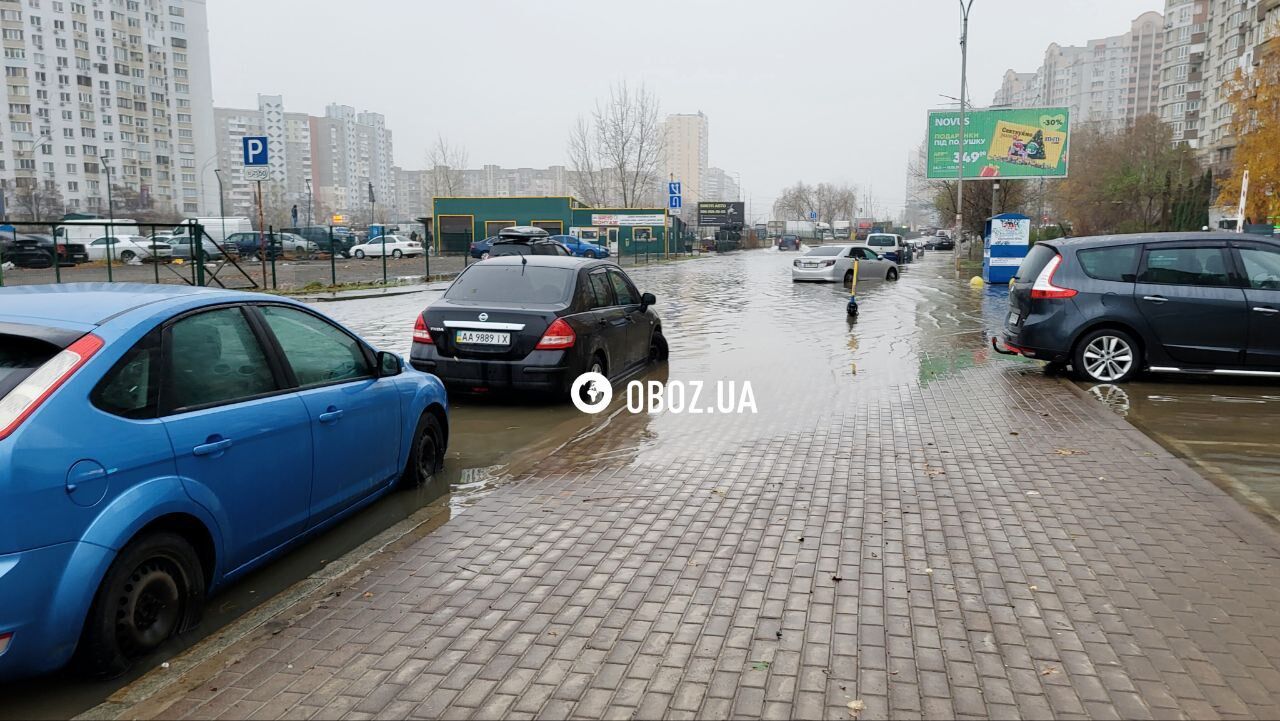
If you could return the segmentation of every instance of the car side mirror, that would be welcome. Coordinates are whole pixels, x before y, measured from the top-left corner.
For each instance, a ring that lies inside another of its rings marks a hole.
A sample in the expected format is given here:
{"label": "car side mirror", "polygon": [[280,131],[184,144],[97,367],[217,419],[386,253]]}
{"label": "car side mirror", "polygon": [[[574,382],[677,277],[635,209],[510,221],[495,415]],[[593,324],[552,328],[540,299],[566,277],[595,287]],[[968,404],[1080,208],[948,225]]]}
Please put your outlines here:
{"label": "car side mirror", "polygon": [[399,355],[385,351],[379,351],[376,355],[378,370],[378,377],[390,377],[398,375],[403,371],[403,361]]}
{"label": "car side mirror", "polygon": [[641,295],[641,308],[644,309],[656,304],[656,297],[652,293],[646,292]]}

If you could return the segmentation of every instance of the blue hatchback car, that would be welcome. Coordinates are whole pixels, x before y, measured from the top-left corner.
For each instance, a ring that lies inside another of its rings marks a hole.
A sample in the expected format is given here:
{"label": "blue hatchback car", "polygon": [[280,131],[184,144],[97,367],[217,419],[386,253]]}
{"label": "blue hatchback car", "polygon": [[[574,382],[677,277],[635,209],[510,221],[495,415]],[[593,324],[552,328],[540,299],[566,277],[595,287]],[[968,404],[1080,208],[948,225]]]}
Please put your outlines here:
{"label": "blue hatchback car", "polygon": [[565,246],[573,256],[597,259],[610,257],[610,251],[606,246],[586,241],[572,235],[554,235],[549,238]]}
{"label": "blue hatchback car", "polygon": [[388,491],[399,481],[424,482],[441,468],[448,438],[448,403],[438,378],[406,367],[399,356],[375,350],[351,332],[302,304],[266,295],[172,286],[71,284],[0,289],[0,506],[7,514],[0,528],[0,680],[49,671],[76,657],[95,676],[117,675],[170,637],[197,624],[206,595]]}

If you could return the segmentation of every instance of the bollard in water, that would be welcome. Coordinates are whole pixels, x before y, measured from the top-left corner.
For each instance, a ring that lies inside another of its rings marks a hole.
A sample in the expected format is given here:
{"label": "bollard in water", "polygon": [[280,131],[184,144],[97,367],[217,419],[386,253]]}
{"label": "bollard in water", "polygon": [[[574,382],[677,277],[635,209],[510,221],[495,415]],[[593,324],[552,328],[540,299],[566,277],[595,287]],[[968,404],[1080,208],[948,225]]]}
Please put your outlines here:
{"label": "bollard in water", "polygon": [[855,259],[853,265],[852,272],[853,274],[850,293],[846,307],[846,312],[849,317],[857,317],[859,311],[858,304],[856,297],[856,293],[859,265],[858,261]]}

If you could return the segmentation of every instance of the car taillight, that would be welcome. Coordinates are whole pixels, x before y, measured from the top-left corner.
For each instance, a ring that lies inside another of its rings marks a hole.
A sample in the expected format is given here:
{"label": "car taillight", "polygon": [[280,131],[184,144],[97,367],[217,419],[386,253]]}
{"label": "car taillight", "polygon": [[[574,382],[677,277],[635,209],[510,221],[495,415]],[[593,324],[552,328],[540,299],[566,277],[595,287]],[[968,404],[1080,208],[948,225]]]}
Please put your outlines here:
{"label": "car taillight", "polygon": [[823,265],[827,267],[834,266],[836,262],[835,260],[827,260],[823,262]]}
{"label": "car taillight", "polygon": [[3,655],[7,651],[14,634],[10,631],[5,633],[0,633],[0,655]]}
{"label": "car taillight", "polygon": [[1058,286],[1053,283],[1053,277],[1056,271],[1061,266],[1062,256],[1056,254],[1042,270],[1034,282],[1031,292],[1031,299],[1062,299],[1074,297],[1078,292],[1077,290]]}
{"label": "car taillight", "polygon": [[419,314],[415,323],[412,336],[413,343],[433,344],[433,340],[426,323],[423,315]]}
{"label": "car taillight", "polygon": [[90,334],[82,337],[51,358],[0,400],[0,441],[12,434],[31,414],[104,345],[103,339]]}
{"label": "car taillight", "polygon": [[548,328],[535,348],[540,350],[561,349],[572,347],[576,341],[576,334],[566,321],[558,318]]}

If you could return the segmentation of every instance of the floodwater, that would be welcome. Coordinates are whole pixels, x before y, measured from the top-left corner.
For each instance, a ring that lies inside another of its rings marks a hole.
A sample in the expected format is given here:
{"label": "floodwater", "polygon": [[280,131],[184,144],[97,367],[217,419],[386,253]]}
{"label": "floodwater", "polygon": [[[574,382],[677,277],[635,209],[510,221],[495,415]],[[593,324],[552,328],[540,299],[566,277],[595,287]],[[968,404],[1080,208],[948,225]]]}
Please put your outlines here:
{"label": "floodwater", "polygon": [[[86,683],[61,674],[0,690],[0,718],[69,717],[90,708],[133,679],[393,525],[434,508],[431,525],[468,512],[478,498],[519,477],[523,470],[550,455],[572,453],[606,465],[658,461],[671,456],[711,458],[733,444],[752,442],[830,418],[856,395],[876,394],[893,403],[898,388],[925,385],[976,364],[1001,363],[1013,372],[1040,373],[1039,363],[993,354],[985,338],[1004,321],[1007,303],[1002,289],[974,289],[953,274],[951,253],[933,253],[905,268],[899,281],[867,280],[858,284],[859,318],[846,317],[847,288],[834,284],[792,283],[789,266],[798,254],[767,250],[735,253],[628,270],[642,291],[654,292],[670,350],[670,363],[649,369],[634,380],[685,389],[686,412],[626,413],[628,384],[618,384],[608,409],[592,417],[570,406],[496,398],[453,397],[450,442],[444,473],[433,486],[394,493],[212,599],[201,629],[158,654],[129,677],[109,683]],[[1280,508],[1280,459],[1271,441],[1280,429],[1280,386],[1207,385],[1196,382],[1139,382],[1086,389],[1257,508]],[[439,292],[320,304],[319,308],[363,335],[379,348],[408,354],[414,318]]]}
{"label": "floodwater", "polygon": [[1252,510],[1274,522],[1280,523],[1280,383],[1245,379],[1214,379],[1211,383],[1194,377],[1165,375],[1148,377],[1122,385],[1079,385],[1241,501]]}

